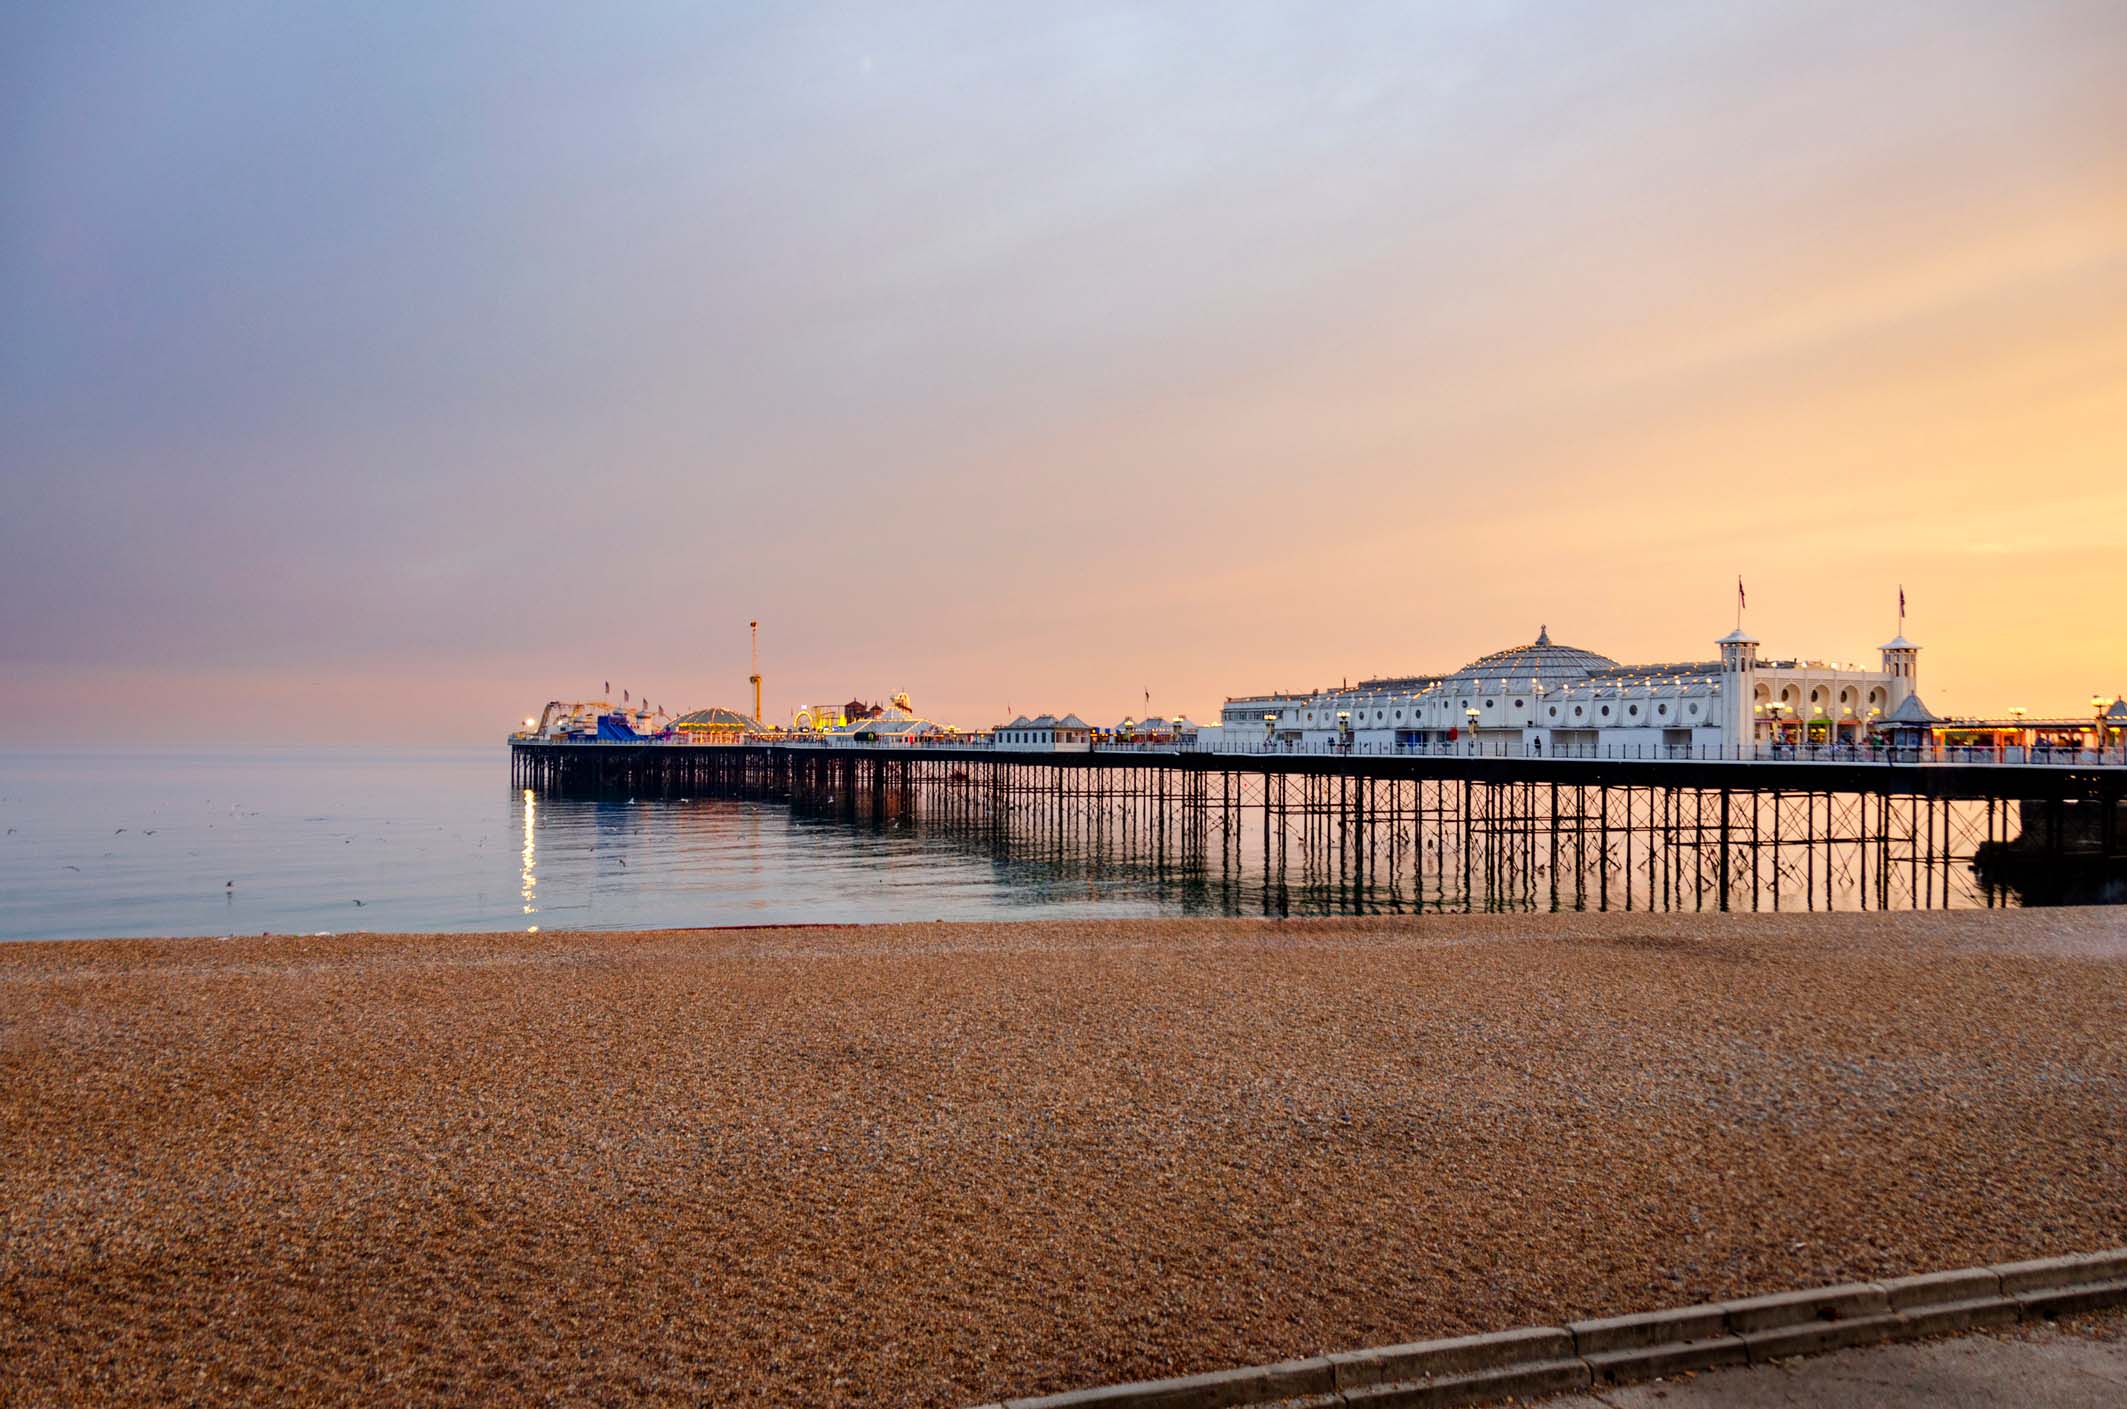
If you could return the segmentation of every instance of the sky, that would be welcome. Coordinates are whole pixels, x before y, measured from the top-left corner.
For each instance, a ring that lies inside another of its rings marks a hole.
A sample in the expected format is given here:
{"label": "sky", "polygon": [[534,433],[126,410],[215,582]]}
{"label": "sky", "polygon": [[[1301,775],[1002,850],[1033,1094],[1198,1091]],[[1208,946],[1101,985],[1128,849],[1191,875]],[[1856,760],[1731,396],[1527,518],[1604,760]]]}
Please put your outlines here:
{"label": "sky", "polygon": [[904,690],[931,716],[978,727],[1021,713],[1214,715],[1225,695],[1452,667],[1538,632],[1627,661],[1712,657],[1743,578],[1765,653],[1872,662],[1906,591],[1924,698],[1941,713],[2075,714],[2127,687],[2127,4],[1955,0],[1784,3],[802,4],[266,3],[7,7],[0,31],[0,709],[41,740],[492,741],[544,702],[626,690],[668,706],[748,705],[748,621],[759,619],[767,712]]}

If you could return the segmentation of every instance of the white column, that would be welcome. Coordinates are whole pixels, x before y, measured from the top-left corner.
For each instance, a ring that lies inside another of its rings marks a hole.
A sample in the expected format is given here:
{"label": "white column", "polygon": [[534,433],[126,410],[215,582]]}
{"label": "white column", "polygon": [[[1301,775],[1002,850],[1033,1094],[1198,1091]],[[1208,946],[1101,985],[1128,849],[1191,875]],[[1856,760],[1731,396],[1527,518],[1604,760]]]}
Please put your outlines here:
{"label": "white column", "polygon": [[1888,677],[1885,713],[1889,714],[1917,691],[1917,655],[1920,648],[1901,635],[1882,647],[1882,669]]}
{"label": "white column", "polygon": [[1744,750],[1755,743],[1754,711],[1755,675],[1758,641],[1739,629],[1718,641],[1721,667],[1721,707],[1715,716],[1721,721],[1724,749]]}

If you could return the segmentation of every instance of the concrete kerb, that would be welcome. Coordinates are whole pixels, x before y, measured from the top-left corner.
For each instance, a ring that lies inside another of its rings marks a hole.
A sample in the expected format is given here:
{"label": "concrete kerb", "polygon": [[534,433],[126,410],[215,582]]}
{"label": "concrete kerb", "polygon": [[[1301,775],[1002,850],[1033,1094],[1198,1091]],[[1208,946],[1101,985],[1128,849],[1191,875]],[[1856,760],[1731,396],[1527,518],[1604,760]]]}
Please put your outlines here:
{"label": "concrete kerb", "polygon": [[2127,1248],[2003,1265],[1991,1269],[1999,1276],[2004,1294],[2014,1299],[2025,1319],[2072,1314],[2127,1303]]}
{"label": "concrete kerb", "polygon": [[1439,1409],[1604,1384],[1618,1384],[1715,1367],[1784,1358],[1888,1339],[1907,1339],[2127,1304],[2127,1248],[1837,1286],[1571,1323],[1369,1349],[1283,1363],[1005,1401],[982,1409],[1247,1409],[1274,1404],[1375,1409]]}

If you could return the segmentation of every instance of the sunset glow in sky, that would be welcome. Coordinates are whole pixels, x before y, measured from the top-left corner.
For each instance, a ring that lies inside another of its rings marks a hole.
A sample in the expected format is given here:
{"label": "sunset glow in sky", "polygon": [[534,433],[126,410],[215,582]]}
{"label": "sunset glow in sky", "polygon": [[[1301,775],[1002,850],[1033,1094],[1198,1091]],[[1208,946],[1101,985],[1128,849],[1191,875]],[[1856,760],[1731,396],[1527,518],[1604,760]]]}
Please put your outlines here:
{"label": "sunset glow in sky", "polygon": [[582,5],[499,4],[20,6],[0,18],[0,705],[50,739],[492,741],[545,700],[625,687],[675,707],[748,703],[746,622],[760,619],[770,719],[804,702],[909,691],[925,712],[967,726],[1040,711],[1214,715],[1226,693],[1451,667],[1537,632],[1625,660],[1711,659],[1743,576],[1766,653],[1873,661],[1906,588],[1926,701],[1941,713],[2074,713],[2127,688],[2127,4],[1956,0],[1759,4]]}

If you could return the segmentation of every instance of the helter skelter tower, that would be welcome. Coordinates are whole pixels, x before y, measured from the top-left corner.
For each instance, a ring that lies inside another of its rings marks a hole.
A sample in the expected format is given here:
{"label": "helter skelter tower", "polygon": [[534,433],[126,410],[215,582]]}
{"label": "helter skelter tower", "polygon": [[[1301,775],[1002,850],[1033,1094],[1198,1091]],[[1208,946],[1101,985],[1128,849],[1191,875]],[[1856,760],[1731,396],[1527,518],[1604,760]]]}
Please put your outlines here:
{"label": "helter skelter tower", "polygon": [[753,690],[753,706],[752,717],[757,724],[761,722],[762,712],[762,678],[759,667],[758,656],[758,620],[749,623],[751,634],[751,672],[749,680]]}

